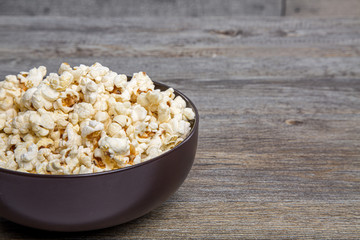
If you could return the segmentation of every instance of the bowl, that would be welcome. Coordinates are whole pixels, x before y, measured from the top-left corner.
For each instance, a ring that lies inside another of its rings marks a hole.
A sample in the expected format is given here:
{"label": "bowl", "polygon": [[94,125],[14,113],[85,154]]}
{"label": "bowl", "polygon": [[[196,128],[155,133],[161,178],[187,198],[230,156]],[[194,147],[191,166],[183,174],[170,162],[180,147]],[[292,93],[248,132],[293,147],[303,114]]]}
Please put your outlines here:
{"label": "bowl", "polygon": [[[175,95],[180,95],[195,112],[195,119],[192,123],[191,131],[184,141],[172,149],[148,161],[125,168],[97,173],[70,175],[47,175],[26,173],[0,168],[0,216],[13,222],[30,227],[44,230],[70,232],[101,229],[121,224],[137,218],[149,212],[161,204],[177,190],[186,178],[192,166],[197,148],[199,121],[199,116],[195,105],[182,93],[174,89]],[[157,89],[164,90],[170,88],[163,84],[154,82]]]}

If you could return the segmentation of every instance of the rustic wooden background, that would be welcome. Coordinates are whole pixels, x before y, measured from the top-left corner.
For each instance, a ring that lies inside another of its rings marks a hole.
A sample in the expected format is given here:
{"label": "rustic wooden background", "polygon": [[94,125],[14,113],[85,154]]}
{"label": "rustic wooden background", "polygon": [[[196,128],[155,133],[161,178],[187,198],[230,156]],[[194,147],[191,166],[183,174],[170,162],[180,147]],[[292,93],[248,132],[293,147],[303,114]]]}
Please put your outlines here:
{"label": "rustic wooden background", "polygon": [[0,239],[143,239],[168,238],[260,239],[359,239],[360,233],[360,34],[359,1],[351,0],[336,1],[332,0],[304,1],[288,0],[218,1],[214,0],[132,1],[48,1],[2,0],[0,4],[0,77],[44,64],[51,71],[56,71],[61,62],[66,61],[73,65],[98,61],[116,71],[128,74],[138,71],[145,71],[153,78],[181,90],[195,102],[201,115],[199,147],[193,168],[183,185],[172,197],[157,209],[134,221],[108,229],[82,233],[52,233],[34,230],[0,219]]}
{"label": "rustic wooden background", "polygon": [[114,17],[135,16],[139,17],[152,16],[188,16],[193,17],[208,16],[292,16],[343,17],[360,17],[360,0],[60,0],[0,0],[0,15],[7,16],[21,16],[67,16],[72,17],[76,16],[97,17]]}

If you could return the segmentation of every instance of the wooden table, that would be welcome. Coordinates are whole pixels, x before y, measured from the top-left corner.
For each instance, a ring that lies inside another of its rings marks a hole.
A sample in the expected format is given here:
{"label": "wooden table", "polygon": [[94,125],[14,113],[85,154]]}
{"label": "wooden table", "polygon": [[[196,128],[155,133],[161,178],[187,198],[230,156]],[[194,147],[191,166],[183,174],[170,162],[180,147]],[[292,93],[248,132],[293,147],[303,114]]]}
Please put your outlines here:
{"label": "wooden table", "polygon": [[129,74],[138,71],[145,71],[155,80],[161,81],[182,91],[194,101],[201,115],[199,145],[194,165],[188,177],[180,189],[167,201],[158,208],[138,219],[122,225],[98,231],[79,233],[49,233],[26,228],[2,219],[0,221],[0,239],[35,239],[39,237],[47,239],[94,239],[151,238],[276,239],[360,239],[360,18],[336,19],[263,17],[259,18],[229,17],[151,17],[97,18],[44,16],[31,17],[19,16],[0,16],[0,77],[44,64],[51,71],[56,71],[61,62],[66,61],[72,65],[91,64],[98,61],[118,72]]}

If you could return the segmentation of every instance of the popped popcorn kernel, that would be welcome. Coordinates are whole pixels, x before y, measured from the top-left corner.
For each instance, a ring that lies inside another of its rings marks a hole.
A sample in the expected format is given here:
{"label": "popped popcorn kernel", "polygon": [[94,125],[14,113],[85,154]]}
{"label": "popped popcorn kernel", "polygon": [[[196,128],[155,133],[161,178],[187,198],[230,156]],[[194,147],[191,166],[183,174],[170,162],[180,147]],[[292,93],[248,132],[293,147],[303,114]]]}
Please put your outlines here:
{"label": "popped popcorn kernel", "polygon": [[72,68],[68,63],[62,63],[57,73],[50,73],[46,76],[47,69],[43,66],[15,75],[7,75],[4,81],[0,81],[0,167],[18,171],[42,174],[82,174],[106,171],[126,167],[146,161],[159,155],[171,149],[184,140],[191,130],[191,122],[195,117],[194,111],[187,106],[183,97],[175,96],[173,88],[162,91],[155,89],[155,85],[145,72],[134,73],[129,82],[125,74],[119,74],[100,64],[96,63],[91,66],[81,65]]}

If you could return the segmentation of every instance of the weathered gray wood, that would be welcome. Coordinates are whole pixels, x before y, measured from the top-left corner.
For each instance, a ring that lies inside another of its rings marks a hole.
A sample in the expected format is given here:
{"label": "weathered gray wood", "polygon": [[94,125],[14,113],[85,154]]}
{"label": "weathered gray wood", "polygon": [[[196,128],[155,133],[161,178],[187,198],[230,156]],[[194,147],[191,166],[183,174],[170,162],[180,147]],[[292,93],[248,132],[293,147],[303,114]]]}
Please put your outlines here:
{"label": "weathered gray wood", "polygon": [[82,63],[91,64],[97,60],[114,69],[130,74],[137,71],[144,70],[159,79],[175,78],[220,78],[235,79],[253,77],[290,77],[294,78],[311,77],[360,77],[360,70],[358,66],[360,51],[360,19],[324,20],[304,20],[273,18],[256,19],[242,18],[219,18],[215,17],[195,18],[119,18],[105,19],[50,17],[0,17],[0,68],[2,76],[43,64],[49,67],[54,72],[62,60],[74,65]]}
{"label": "weathered gray wood", "polygon": [[167,239],[171,238],[184,239],[190,238],[205,239],[358,239],[360,234],[360,37],[359,25],[360,19],[339,19],[223,18],[141,18],[103,19],[48,17],[0,17],[0,77],[39,65],[46,65],[53,72],[63,60],[74,66],[81,63],[89,64],[98,61],[117,71],[129,74],[144,70],[155,80],[160,80],[182,91],[193,100],[200,112],[200,136],[197,156],[191,172],[181,188],[168,201],[147,215],[124,225],[93,232],[64,234],[43,232],[25,228],[2,219],[0,221],[0,239]]}
{"label": "weathered gray wood", "polygon": [[186,0],[167,0],[163,1],[155,0],[103,0],[99,1],[95,0],[64,0],[60,1],[54,0],[2,0],[0,3],[0,15],[21,15],[36,16],[40,15],[61,16],[84,16],[107,17],[136,16],[140,17],[149,16],[280,16],[281,12],[281,0]]}
{"label": "weathered gray wood", "polygon": [[348,17],[352,16],[356,17],[360,17],[360,0],[315,0],[317,1],[312,0],[286,0],[286,9],[285,16],[306,16],[329,17]]}

